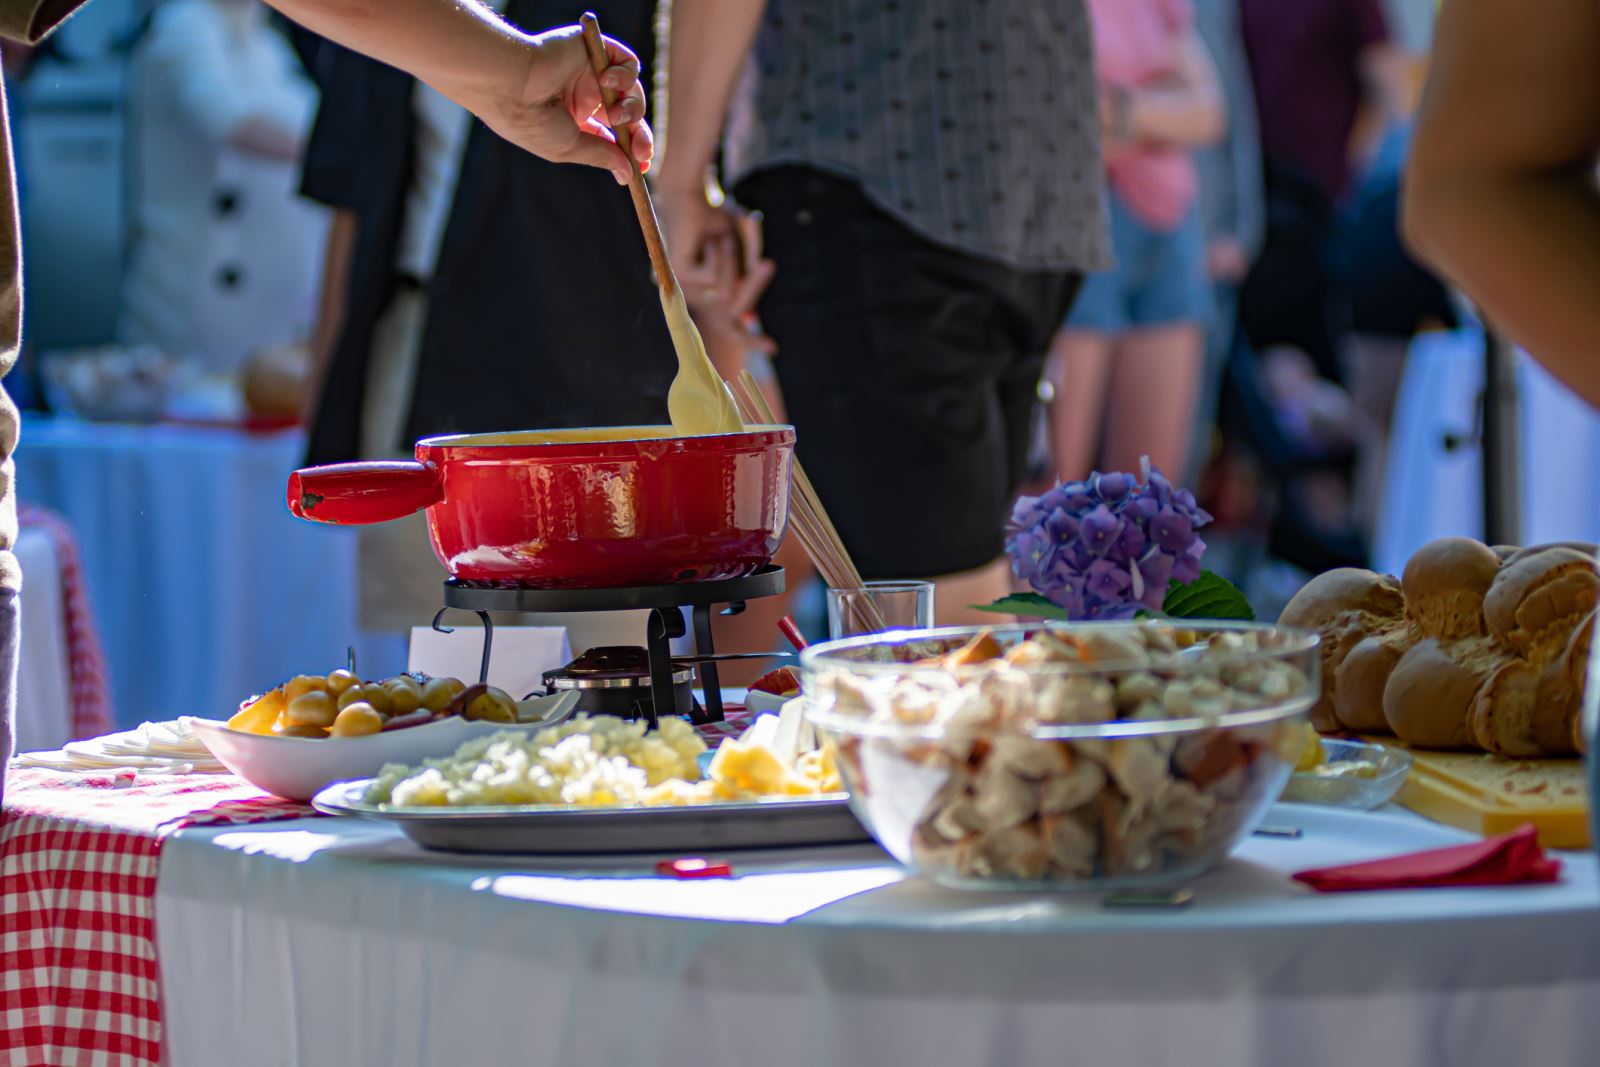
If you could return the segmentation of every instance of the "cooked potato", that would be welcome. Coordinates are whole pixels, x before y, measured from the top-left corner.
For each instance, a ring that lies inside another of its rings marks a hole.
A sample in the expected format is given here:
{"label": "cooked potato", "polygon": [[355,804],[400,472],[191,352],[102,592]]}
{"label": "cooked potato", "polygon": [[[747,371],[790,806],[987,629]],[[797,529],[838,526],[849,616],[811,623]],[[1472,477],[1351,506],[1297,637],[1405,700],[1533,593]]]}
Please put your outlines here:
{"label": "cooked potato", "polygon": [[327,691],[329,687],[327,678],[322,676],[298,675],[285,684],[283,688],[287,699],[292,702],[300,696],[313,691]]}
{"label": "cooked potato", "polygon": [[361,684],[361,679],[349,670],[340,669],[329,673],[326,679],[328,691],[337,697],[341,695],[350,689]]}
{"label": "cooked potato", "polygon": [[332,725],[338,713],[334,699],[328,692],[321,690],[310,690],[289,701],[285,715],[288,722],[294,725],[312,726],[326,729]]}
{"label": "cooked potato", "polygon": [[517,705],[504,691],[492,686],[483,686],[481,692],[474,695],[465,703],[464,717],[470,720],[512,723],[517,722]]}
{"label": "cooked potato", "polygon": [[331,728],[331,734],[335,737],[351,737],[372,735],[381,732],[385,719],[369,705],[363,702],[358,702],[348,706],[338,714]]}

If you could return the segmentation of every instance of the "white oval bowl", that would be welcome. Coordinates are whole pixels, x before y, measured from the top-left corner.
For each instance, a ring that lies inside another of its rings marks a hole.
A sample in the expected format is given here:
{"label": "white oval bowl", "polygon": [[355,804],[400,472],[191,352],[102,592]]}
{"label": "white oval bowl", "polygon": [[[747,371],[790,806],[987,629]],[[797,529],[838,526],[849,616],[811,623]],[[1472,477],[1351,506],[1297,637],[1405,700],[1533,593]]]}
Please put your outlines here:
{"label": "white oval bowl", "polygon": [[453,717],[422,725],[362,737],[311,739],[262,735],[227,728],[225,721],[197,718],[185,720],[215,757],[233,773],[265,791],[290,800],[307,801],[331,783],[375,776],[388,763],[418,764],[424,759],[448,756],[468,740],[506,730],[537,730],[564,720],[578,696],[575,692],[523,702],[542,713],[542,721],[514,724],[474,721]]}

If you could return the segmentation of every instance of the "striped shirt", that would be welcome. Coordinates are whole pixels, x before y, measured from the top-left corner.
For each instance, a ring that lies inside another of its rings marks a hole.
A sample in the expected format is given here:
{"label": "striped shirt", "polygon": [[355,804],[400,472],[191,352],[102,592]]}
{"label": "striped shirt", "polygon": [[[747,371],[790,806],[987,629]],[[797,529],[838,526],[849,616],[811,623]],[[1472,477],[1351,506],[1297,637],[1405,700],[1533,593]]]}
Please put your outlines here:
{"label": "striped shirt", "polygon": [[751,59],[732,108],[723,158],[729,187],[758,170],[785,165],[809,166],[855,179],[878,205],[934,242],[1023,268],[1077,271],[1104,269],[1111,261],[1105,216],[1091,28],[1083,0],[769,0]]}

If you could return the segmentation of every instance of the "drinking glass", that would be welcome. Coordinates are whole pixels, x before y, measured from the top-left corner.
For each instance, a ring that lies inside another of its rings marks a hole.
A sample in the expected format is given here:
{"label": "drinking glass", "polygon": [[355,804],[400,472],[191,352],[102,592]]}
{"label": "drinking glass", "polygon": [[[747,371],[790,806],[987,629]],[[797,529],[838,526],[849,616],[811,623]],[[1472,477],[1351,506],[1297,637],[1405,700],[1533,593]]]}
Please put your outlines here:
{"label": "drinking glass", "polygon": [[827,593],[828,626],[830,639],[901,629],[925,629],[934,626],[934,585],[928,581],[868,581],[861,589],[828,588]]}

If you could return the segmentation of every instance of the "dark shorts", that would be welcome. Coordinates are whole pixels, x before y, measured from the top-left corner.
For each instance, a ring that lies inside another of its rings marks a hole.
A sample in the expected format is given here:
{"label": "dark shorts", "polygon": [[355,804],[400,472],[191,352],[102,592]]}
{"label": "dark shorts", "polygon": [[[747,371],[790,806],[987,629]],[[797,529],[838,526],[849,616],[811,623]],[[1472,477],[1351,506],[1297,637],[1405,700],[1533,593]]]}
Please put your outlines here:
{"label": "dark shorts", "polygon": [[1067,273],[1021,270],[932,243],[877,207],[852,181],[800,167],[762,171],[739,184],[738,200],[765,213],[765,248],[779,269],[759,308],[763,323],[780,347],[774,365],[798,439],[798,454],[864,578],[920,578],[957,573],[986,565],[1002,555],[1005,519],[1026,471],[1030,428],[1046,351],[1072,300],[1079,278]]}

